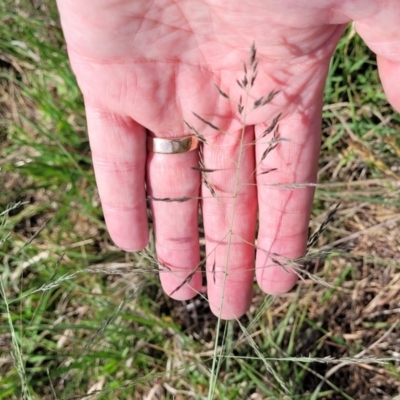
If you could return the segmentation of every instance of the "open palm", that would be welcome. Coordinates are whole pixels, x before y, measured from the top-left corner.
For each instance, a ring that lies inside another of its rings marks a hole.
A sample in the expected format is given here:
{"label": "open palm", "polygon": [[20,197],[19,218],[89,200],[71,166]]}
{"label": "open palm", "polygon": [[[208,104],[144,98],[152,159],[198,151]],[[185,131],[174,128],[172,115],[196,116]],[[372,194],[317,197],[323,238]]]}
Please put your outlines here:
{"label": "open palm", "polygon": [[[254,265],[259,286],[268,293],[277,294],[290,290],[297,278],[294,272],[277,264],[277,255],[291,259],[304,255],[313,196],[311,186],[291,190],[274,184],[315,183],[319,147],[323,88],[331,56],[346,23],[359,19],[359,31],[380,57],[382,79],[390,99],[395,106],[399,105],[398,93],[391,83],[399,68],[397,63],[400,59],[400,34],[396,34],[400,19],[396,0],[386,1],[384,11],[381,6],[382,1],[330,1],[290,0],[212,1],[134,0],[58,0],[71,63],[84,97],[96,178],[109,231],[116,244],[127,251],[141,250],[148,242],[146,194],[156,199],[194,198],[184,202],[152,200],[157,255],[165,270],[160,275],[164,290],[178,300],[192,298],[202,287],[201,272],[193,273],[200,262],[198,232],[198,200],[200,196],[206,239],[208,294],[212,311],[224,318],[238,317],[248,310],[251,301]],[[146,152],[146,135],[175,138],[193,134],[184,121],[194,127],[207,140],[202,152],[205,168],[215,171],[208,174],[208,182],[202,184],[201,172],[192,168],[198,165],[198,153],[194,151],[182,154],[166,155]],[[252,42],[257,48],[258,74],[251,90],[244,90],[237,84],[245,75],[243,62],[248,63]],[[259,139],[262,133],[281,112],[279,134],[284,140],[262,160],[270,139]],[[274,91],[280,91],[266,106],[253,109],[254,101]],[[256,261],[254,247],[257,213],[259,221]],[[218,131],[196,117],[194,113],[218,127]],[[244,111],[240,114],[238,106],[241,96]],[[228,96],[229,100],[217,91],[215,84]],[[386,22],[389,14],[393,29]],[[388,45],[389,37],[394,44]]]}

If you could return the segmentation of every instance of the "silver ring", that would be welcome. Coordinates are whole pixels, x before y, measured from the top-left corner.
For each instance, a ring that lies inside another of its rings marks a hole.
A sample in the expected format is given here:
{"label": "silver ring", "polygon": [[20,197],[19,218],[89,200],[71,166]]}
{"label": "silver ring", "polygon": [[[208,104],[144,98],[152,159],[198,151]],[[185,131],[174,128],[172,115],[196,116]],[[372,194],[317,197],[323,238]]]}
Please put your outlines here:
{"label": "silver ring", "polygon": [[147,136],[147,150],[150,152],[166,154],[176,154],[188,152],[197,149],[199,146],[199,142],[195,136],[188,136],[180,138],[169,139],[163,138],[158,138]]}

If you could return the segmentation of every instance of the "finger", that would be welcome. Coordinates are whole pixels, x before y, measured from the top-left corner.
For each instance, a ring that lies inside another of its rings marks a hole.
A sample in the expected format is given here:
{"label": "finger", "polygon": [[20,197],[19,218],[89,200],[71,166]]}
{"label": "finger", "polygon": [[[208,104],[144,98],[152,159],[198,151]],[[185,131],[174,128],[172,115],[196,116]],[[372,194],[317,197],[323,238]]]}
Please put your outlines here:
{"label": "finger", "polygon": [[148,244],[148,228],[145,195],[145,181],[146,139],[145,130],[132,119],[86,106],[87,122],[95,175],[107,227],[113,241],[122,249],[129,251],[137,251],[143,249]]}
{"label": "finger", "polygon": [[386,95],[388,100],[395,109],[400,113],[400,84],[399,80],[400,72],[400,52],[399,50],[398,60],[397,62],[378,56],[377,58],[378,62],[379,72],[380,78]]}
{"label": "finger", "polygon": [[[284,293],[290,290],[297,280],[297,274],[290,266],[288,261],[305,255],[308,232],[308,228],[314,193],[314,187],[301,184],[315,183],[317,174],[318,159],[320,144],[321,99],[323,95],[319,95],[315,102],[301,112],[296,112],[281,122],[279,128],[279,138],[286,140],[278,143],[265,157],[265,153],[271,144],[273,133],[264,138],[260,138],[266,126],[256,126],[257,146],[256,150],[258,199],[259,203],[259,231],[257,243],[256,272],[257,280],[262,290],[269,294],[276,295]],[[264,155],[265,159],[261,161]],[[293,185],[288,187],[284,185]]]}
{"label": "finger", "polygon": [[204,177],[205,183],[202,188],[203,206],[203,215],[205,232],[207,260],[206,261],[208,296],[211,309],[215,315],[225,319],[239,318],[249,309],[252,297],[252,285],[254,273],[254,244],[257,207],[256,190],[254,178],[254,134],[252,126],[245,129],[243,137],[241,132],[237,132],[233,135],[222,134],[211,144],[205,145],[203,149],[204,165],[206,169],[216,171],[206,173]]}
{"label": "finger", "polygon": [[200,186],[200,176],[198,171],[191,168],[198,166],[198,151],[191,151],[186,153],[176,154],[168,154],[148,153],[147,176],[148,194],[155,199],[150,201],[153,216],[157,256],[160,262],[165,265],[160,273],[160,278],[164,291],[173,298],[179,300],[186,300],[195,296],[201,290],[202,280],[200,266],[198,227],[198,201]]}
{"label": "finger", "polygon": [[356,8],[357,14],[351,16],[355,21],[355,28],[357,32],[363,39],[370,49],[377,55],[377,59],[380,78],[386,95],[389,101],[396,110],[400,112],[400,84],[398,79],[400,70],[400,32],[398,27],[400,22],[400,9],[397,0],[390,0],[383,8],[378,2],[375,4],[376,10],[369,13],[368,17],[357,15],[361,9]]}

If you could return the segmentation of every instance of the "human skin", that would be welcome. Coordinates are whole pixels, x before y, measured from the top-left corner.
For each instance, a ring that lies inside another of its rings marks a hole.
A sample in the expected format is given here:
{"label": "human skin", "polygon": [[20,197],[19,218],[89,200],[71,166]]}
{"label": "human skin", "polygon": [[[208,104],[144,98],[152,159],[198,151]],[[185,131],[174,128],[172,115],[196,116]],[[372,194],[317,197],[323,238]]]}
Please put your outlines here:
{"label": "human skin", "polygon": [[[198,209],[200,196],[206,241],[207,292],[212,312],[225,319],[239,318],[251,305],[254,270],[260,287],[268,294],[281,294],[291,290],[298,276],[290,269],[276,265],[273,253],[291,259],[304,255],[314,191],[311,187],[289,190],[273,184],[315,183],[321,135],[321,117],[323,90],[331,55],[347,23],[354,21],[358,32],[377,55],[380,76],[388,99],[400,111],[400,6],[397,0],[254,0],[242,2],[231,0],[153,0],[57,0],[72,67],[84,97],[94,169],[108,230],[115,243],[125,251],[138,251],[147,245],[149,238],[146,208],[146,194],[158,198],[194,197],[186,202],[151,201],[155,229],[157,258],[170,269],[159,274],[165,292],[180,300],[190,299],[202,289],[201,272],[195,273],[187,283],[181,284],[199,265]],[[157,137],[176,138],[192,134],[183,120],[196,127],[208,142],[203,147],[205,167],[219,170],[210,174],[218,199],[201,182],[200,172],[190,168],[198,164],[198,153],[194,151],[183,154],[167,155],[146,152],[146,136],[148,132]],[[240,95],[245,96],[235,80],[243,78],[243,61],[248,62],[252,42],[256,45],[259,73],[249,96],[250,103],[274,90],[280,91],[271,103],[247,114],[244,128],[237,107]],[[280,112],[279,133],[285,140],[260,163],[268,142],[256,139]],[[224,133],[215,131],[194,116],[194,112],[219,127]],[[215,83],[233,100],[228,101],[216,92]],[[256,253],[254,249],[257,214],[259,221]],[[259,174],[272,168],[278,169],[272,173]],[[237,181],[240,189],[233,200]],[[237,165],[241,151],[240,169]]]}

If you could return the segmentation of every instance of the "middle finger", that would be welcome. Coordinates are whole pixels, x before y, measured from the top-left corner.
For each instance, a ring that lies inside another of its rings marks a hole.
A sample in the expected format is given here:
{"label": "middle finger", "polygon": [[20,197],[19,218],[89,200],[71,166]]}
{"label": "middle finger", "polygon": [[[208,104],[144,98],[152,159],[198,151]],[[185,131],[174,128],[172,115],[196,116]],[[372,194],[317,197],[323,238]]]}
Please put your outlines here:
{"label": "middle finger", "polygon": [[202,202],[207,258],[206,262],[208,295],[210,307],[214,314],[224,319],[238,318],[248,310],[252,297],[252,285],[254,273],[254,261],[255,253],[254,246],[257,206],[256,186],[254,184],[254,127],[248,127],[241,131],[230,134],[221,133],[212,143],[204,145],[203,149],[204,167],[207,172],[203,173]]}

